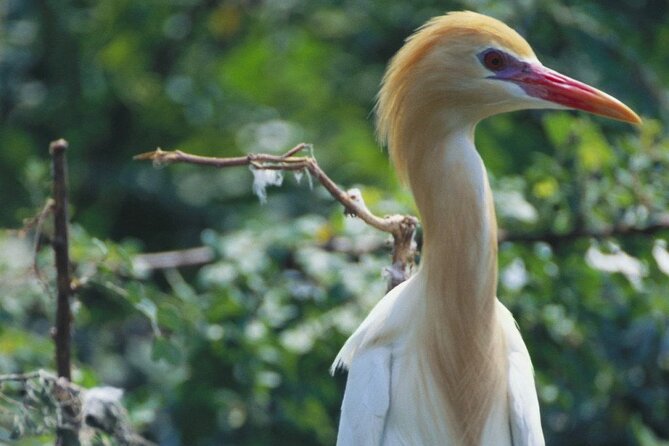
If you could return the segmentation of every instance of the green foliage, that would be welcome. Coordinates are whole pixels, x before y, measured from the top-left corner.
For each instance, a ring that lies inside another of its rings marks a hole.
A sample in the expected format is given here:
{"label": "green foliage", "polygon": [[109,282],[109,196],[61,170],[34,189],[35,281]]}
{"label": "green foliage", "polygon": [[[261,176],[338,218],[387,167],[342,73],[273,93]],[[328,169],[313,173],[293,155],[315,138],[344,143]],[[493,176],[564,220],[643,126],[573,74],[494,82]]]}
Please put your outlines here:
{"label": "green foliage", "polygon": [[[327,369],[344,340],[386,290],[381,270],[389,263],[382,236],[346,217],[321,188],[288,179],[281,188],[268,189],[268,204],[261,207],[251,190],[252,175],[244,169],[220,171],[184,165],[158,169],[131,161],[131,156],[159,145],[210,155],[237,155],[255,151],[280,152],[303,140],[315,142],[315,154],[327,173],[346,188],[360,184],[367,203],[377,213],[412,212],[412,204],[374,140],[371,111],[384,66],[412,29],[443,10],[472,9],[499,17],[525,34],[545,64],[611,92],[648,118],[640,130],[580,114],[527,112],[496,117],[479,125],[476,142],[491,173],[501,227],[517,233],[565,235],[574,231],[599,232],[614,226],[645,227],[666,216],[669,197],[669,141],[665,131],[669,13],[661,2],[545,1],[343,1],[235,2],[113,2],[0,1],[0,227],[18,228],[42,207],[49,192],[48,142],[61,136],[69,139],[73,270],[79,289],[75,306],[75,382],[86,387],[105,384],[126,388],[125,402],[134,425],[161,445],[333,444],[345,377],[330,377]],[[668,264],[667,231],[621,237],[553,239],[548,243],[503,243],[500,248],[500,298],[515,314],[535,362],[545,432],[549,444],[598,445],[661,445],[669,438],[669,304],[666,298]],[[20,233],[1,230],[0,245],[0,374],[52,367],[53,266],[51,254]],[[153,272],[136,260],[140,253],[198,246],[207,245],[216,255],[207,266]],[[54,439],[37,436],[18,444],[50,444]],[[0,428],[10,432],[13,421],[0,412]],[[41,228],[47,237],[51,231],[48,218]]]}

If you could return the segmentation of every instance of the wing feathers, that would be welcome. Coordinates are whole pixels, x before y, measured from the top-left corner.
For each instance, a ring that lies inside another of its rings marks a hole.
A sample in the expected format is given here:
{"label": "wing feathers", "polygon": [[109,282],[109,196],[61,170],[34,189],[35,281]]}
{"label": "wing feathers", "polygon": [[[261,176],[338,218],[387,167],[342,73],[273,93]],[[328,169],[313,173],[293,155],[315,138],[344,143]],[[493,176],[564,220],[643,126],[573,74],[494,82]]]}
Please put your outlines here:
{"label": "wing feathers", "polygon": [[337,441],[337,446],[376,446],[381,445],[386,418],[390,402],[390,379],[392,355],[389,347],[376,347],[362,352],[356,356],[349,368],[346,390],[343,401]]}
{"label": "wing feathers", "polygon": [[511,313],[498,301],[498,313],[506,332],[509,367],[509,384],[508,393],[510,424],[514,446],[545,446],[541,424],[540,411],[534,377],[534,373],[530,357],[514,319]]}

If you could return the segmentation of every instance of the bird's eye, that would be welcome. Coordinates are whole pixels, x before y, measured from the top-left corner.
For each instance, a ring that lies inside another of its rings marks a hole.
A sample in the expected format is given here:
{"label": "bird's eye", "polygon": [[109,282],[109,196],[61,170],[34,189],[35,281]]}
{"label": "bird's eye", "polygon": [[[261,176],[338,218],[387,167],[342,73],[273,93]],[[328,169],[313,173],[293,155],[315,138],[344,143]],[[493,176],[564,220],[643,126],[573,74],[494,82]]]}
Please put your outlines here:
{"label": "bird's eye", "polygon": [[495,50],[491,50],[484,54],[483,58],[483,62],[486,68],[493,71],[499,71],[506,67],[506,61],[503,53]]}

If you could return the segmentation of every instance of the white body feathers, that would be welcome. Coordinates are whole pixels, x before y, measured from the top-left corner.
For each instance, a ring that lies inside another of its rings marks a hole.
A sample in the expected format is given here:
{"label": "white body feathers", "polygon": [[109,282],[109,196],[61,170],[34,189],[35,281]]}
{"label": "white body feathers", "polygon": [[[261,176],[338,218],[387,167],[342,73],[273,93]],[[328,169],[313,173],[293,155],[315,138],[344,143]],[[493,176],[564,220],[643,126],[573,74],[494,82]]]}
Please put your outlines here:
{"label": "white body feathers", "polygon": [[[447,415],[441,412],[437,394],[422,391],[415,381],[421,374],[415,352],[406,351],[412,331],[412,315],[424,308],[421,270],[416,275],[387,294],[377,305],[343,347],[332,368],[348,368],[346,391],[342,405],[337,446],[379,446],[422,445],[447,446],[454,445],[447,423]],[[482,436],[482,446],[544,446],[538,403],[530,357],[511,314],[501,303],[497,302],[496,313],[505,333],[509,368],[508,399],[501,399],[494,404]]]}

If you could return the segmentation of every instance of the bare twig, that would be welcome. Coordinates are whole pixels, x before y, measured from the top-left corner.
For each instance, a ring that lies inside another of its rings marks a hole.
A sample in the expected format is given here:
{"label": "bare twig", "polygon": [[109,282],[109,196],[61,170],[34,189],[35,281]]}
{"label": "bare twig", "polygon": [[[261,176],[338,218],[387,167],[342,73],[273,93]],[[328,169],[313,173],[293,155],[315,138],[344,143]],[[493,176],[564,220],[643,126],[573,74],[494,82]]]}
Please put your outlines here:
{"label": "bare twig", "polygon": [[[357,190],[346,191],[338,187],[324,172],[312,156],[294,156],[310,146],[306,144],[299,144],[281,156],[266,154],[250,154],[245,156],[221,158],[194,155],[179,150],[171,151],[164,151],[160,149],[135,156],[135,160],[151,160],[157,165],[176,163],[196,164],[221,168],[240,166],[248,166],[261,170],[307,171],[326,188],[331,195],[344,206],[346,214],[358,217],[372,227],[391,234],[393,239],[392,266],[386,270],[390,278],[389,289],[407,279],[415,255],[414,236],[418,222],[416,217],[408,215],[394,215],[379,217],[368,211]],[[669,228],[669,216],[661,216],[656,222],[644,227],[637,227],[624,224],[617,224],[600,230],[577,229],[564,233],[555,233],[547,232],[531,234],[517,234],[500,230],[499,242],[531,243],[541,241],[554,245],[583,238],[602,238],[640,234],[653,234]]]}
{"label": "bare twig", "polygon": [[369,225],[377,229],[391,234],[393,238],[393,249],[389,288],[392,288],[408,278],[409,270],[415,256],[413,239],[418,222],[416,217],[409,215],[393,215],[382,217],[377,216],[370,212],[357,194],[353,194],[338,187],[334,181],[325,174],[318,164],[315,158],[308,156],[294,156],[299,152],[309,147],[307,144],[299,144],[281,156],[265,154],[250,154],[246,156],[221,158],[194,155],[181,151],[164,151],[160,149],[135,156],[135,160],[151,160],[157,165],[176,163],[185,163],[210,166],[220,168],[242,166],[248,166],[260,170],[306,171],[315,179],[322,184],[331,195],[344,206],[346,214],[358,217]]}
{"label": "bare twig", "polygon": [[[133,266],[140,270],[157,270],[204,265],[213,262],[215,258],[215,252],[210,246],[197,246],[195,247],[177,250],[138,254],[133,257]],[[333,237],[318,246],[327,251],[335,252],[357,257],[386,250],[391,246],[390,240],[375,239],[359,242],[355,242],[348,238],[344,237]]]}
{"label": "bare twig", "polygon": [[148,270],[176,268],[186,266],[192,266],[206,264],[212,262],[216,256],[213,249],[207,246],[202,246],[187,249],[152,253],[139,254],[134,257],[133,262],[134,266],[139,269]]}
{"label": "bare twig", "polygon": [[388,249],[391,245],[390,240],[372,239],[368,239],[360,241],[355,241],[343,236],[333,236],[319,246],[326,251],[345,254],[354,257],[359,257],[364,255],[377,253]]}
{"label": "bare twig", "polygon": [[49,198],[38,215],[24,225],[24,231],[34,226],[35,230],[34,246],[33,251],[33,271],[34,273],[47,295],[51,296],[51,290],[47,281],[38,265],[38,252],[41,246],[42,231],[42,227],[46,218],[54,211],[55,205],[55,201],[51,198]]}
{"label": "bare twig", "polygon": [[11,381],[27,381],[32,379],[36,379],[42,377],[52,377],[54,376],[42,370],[39,370],[31,372],[0,375],[0,383]]}
{"label": "bare twig", "polygon": [[552,233],[548,232],[531,234],[516,234],[500,231],[499,242],[518,242],[523,243],[544,242],[554,246],[564,243],[584,238],[603,239],[611,237],[620,237],[636,235],[651,235],[663,231],[669,230],[669,215],[662,215],[655,218],[654,222],[646,226],[640,227],[620,223],[604,228],[595,230],[582,228],[577,228],[565,233]]}

